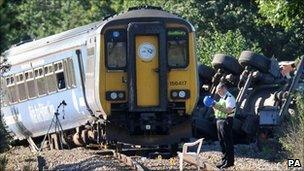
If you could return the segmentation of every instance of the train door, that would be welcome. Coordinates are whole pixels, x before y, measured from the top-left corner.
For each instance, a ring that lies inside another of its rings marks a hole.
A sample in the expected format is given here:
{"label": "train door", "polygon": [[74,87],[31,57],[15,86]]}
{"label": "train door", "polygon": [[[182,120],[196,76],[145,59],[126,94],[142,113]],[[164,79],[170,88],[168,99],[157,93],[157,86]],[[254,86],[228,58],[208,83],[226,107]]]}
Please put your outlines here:
{"label": "train door", "polygon": [[130,23],[128,27],[128,55],[129,59],[128,63],[129,91],[129,110],[132,112],[140,111],[142,112],[165,111],[167,106],[167,71],[166,48],[166,44],[165,29],[163,25],[159,23],[145,23],[138,22],[134,23]]}

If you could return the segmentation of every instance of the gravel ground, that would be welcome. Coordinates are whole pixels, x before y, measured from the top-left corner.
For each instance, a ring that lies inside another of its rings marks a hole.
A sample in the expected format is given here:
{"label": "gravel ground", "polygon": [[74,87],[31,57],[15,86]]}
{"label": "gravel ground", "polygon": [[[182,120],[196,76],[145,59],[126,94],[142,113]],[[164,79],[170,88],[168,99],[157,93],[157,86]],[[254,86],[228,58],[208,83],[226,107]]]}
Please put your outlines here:
{"label": "gravel ground", "polygon": [[[130,170],[130,168],[114,158],[110,155],[103,156],[98,154],[101,150],[91,150],[83,148],[75,148],[70,150],[54,150],[41,152],[40,155],[43,156],[46,162],[48,169],[55,170],[61,170],[59,169],[68,170],[126,170]],[[38,153],[31,152],[29,148],[21,147],[15,147],[6,153],[0,156],[6,155],[7,159],[8,159],[7,170],[37,170],[38,167],[37,158]]]}
{"label": "gravel ground", "polygon": [[[224,170],[243,170],[241,171],[248,170],[287,170],[287,160],[278,159],[281,155],[276,150],[276,154],[272,154],[271,151],[262,152],[258,152],[254,144],[248,145],[244,145],[238,144],[240,145],[235,145],[235,166],[228,168]],[[153,170],[179,170],[179,161],[177,157],[169,159],[149,159],[142,157],[136,159],[139,163],[145,165],[148,169]],[[204,161],[215,166],[221,159],[221,154],[220,147],[218,142],[214,142],[212,143],[203,145],[200,155]],[[196,167],[188,165],[184,163],[185,170],[196,170]]]}
{"label": "gravel ground", "polygon": [[[110,155],[102,156],[98,154],[101,151],[81,148],[77,148],[70,150],[61,150],[43,151],[40,155],[44,157],[49,169],[78,170],[130,170],[130,168],[126,166],[111,156]],[[277,156],[279,156],[279,152],[273,153],[267,151],[262,152],[258,152],[253,145],[235,145],[235,166],[229,168],[226,170],[287,170],[286,160],[279,160]],[[37,170],[37,154],[31,152],[29,148],[21,147],[15,147],[6,153],[0,156],[7,155],[8,161],[7,170]],[[150,159],[145,157],[135,156],[133,158],[139,163],[151,170],[178,170],[179,164],[177,156],[169,159],[162,159],[159,157],[155,159]],[[200,154],[203,159],[209,163],[216,165],[221,157],[220,147],[218,142],[208,144],[204,144],[202,151]],[[187,164],[185,164],[186,170],[195,170],[195,167]]]}

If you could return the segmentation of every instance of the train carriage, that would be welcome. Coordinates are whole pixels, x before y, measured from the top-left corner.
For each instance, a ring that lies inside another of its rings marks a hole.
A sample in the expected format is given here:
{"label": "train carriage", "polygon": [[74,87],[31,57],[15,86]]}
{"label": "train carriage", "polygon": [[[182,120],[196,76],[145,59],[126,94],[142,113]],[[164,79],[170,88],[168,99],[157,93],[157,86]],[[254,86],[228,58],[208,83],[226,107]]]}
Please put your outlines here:
{"label": "train carriage", "polygon": [[[195,43],[194,28],[190,23],[176,15],[164,11],[158,8],[134,8],[123,13],[107,18],[102,21],[94,23],[41,39],[15,46],[3,53],[12,66],[10,71],[4,74],[2,87],[6,93],[2,108],[3,118],[9,131],[13,133],[15,139],[25,139],[29,137],[40,137],[47,134],[48,127],[59,103],[64,100],[67,105],[59,118],[65,134],[69,137],[73,136],[74,144],[83,145],[90,139],[94,141],[102,139],[110,141],[123,142],[142,145],[155,145],[176,143],[185,138],[191,137],[191,114],[196,104],[198,97],[198,86],[197,63],[195,53]],[[51,133],[55,131],[51,128]]]}

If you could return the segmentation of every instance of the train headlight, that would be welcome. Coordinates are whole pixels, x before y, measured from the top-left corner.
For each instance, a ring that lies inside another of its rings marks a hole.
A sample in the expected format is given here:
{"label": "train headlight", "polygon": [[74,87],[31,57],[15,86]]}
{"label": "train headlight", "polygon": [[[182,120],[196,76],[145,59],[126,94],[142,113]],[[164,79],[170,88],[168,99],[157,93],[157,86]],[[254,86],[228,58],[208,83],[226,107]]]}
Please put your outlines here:
{"label": "train headlight", "polygon": [[183,90],[172,90],[170,94],[171,94],[171,98],[174,99],[188,99],[190,96],[190,91],[185,89]]}
{"label": "train headlight", "polygon": [[118,95],[117,94],[116,92],[112,92],[110,95],[111,99],[114,100],[116,99]]}
{"label": "train headlight", "polygon": [[125,92],[123,91],[107,91],[106,94],[106,100],[110,101],[114,101],[125,100]]}
{"label": "train headlight", "polygon": [[185,98],[186,96],[186,92],[182,90],[183,91],[179,91],[179,97],[181,98]]}
{"label": "train headlight", "polygon": [[118,95],[119,98],[122,99],[124,98],[124,93],[122,92],[121,91]]}
{"label": "train headlight", "polygon": [[179,94],[175,91],[173,92],[172,93],[172,97],[176,98],[178,95]]}

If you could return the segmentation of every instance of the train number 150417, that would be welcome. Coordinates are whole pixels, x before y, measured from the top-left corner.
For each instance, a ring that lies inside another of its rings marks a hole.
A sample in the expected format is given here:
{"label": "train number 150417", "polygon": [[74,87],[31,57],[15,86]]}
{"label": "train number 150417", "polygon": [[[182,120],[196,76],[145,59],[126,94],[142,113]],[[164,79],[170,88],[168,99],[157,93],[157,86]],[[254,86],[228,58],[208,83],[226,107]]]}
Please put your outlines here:
{"label": "train number 150417", "polygon": [[176,86],[187,85],[187,81],[170,81],[169,84],[171,86]]}

